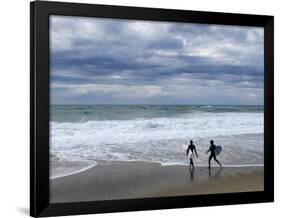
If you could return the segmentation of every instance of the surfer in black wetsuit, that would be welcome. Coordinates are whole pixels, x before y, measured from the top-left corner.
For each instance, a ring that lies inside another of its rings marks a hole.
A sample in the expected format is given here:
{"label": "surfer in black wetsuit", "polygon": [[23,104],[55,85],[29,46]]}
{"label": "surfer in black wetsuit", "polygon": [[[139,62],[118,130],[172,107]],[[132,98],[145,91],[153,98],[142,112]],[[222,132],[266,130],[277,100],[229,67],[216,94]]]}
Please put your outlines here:
{"label": "surfer in black wetsuit", "polygon": [[215,145],[213,140],[210,141],[210,146],[208,151],[206,151],[206,155],[209,151],[210,152],[209,161],[209,170],[211,165],[210,162],[211,164],[211,159],[213,158],[220,166],[221,167],[222,167],[221,163],[216,159],[216,154],[215,149],[216,151],[216,145]]}
{"label": "surfer in black wetsuit", "polygon": [[187,150],[186,153],[187,157],[189,155],[189,151],[191,151],[191,155],[189,156],[190,162],[190,167],[194,168],[193,157],[195,152],[197,158],[198,156],[195,145],[194,145],[192,140],[190,140],[190,145],[189,145]]}

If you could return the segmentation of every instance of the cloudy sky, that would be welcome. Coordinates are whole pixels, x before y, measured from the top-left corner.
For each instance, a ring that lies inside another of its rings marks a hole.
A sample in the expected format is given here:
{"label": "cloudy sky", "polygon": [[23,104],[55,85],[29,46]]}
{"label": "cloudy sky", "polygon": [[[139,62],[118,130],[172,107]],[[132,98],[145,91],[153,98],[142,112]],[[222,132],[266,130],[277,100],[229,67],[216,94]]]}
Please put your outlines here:
{"label": "cloudy sky", "polygon": [[51,52],[51,104],[58,104],[263,104],[263,28],[214,25],[159,22],[90,18],[59,16],[51,16],[50,28]]}

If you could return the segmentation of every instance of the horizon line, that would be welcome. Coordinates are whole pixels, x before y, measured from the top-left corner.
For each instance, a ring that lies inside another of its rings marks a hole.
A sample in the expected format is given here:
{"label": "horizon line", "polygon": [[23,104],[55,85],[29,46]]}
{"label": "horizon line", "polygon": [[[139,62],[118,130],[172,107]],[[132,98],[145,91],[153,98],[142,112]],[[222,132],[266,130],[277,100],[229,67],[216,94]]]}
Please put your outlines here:
{"label": "horizon line", "polygon": [[147,105],[164,106],[264,106],[264,104],[94,104],[92,103],[88,104],[84,103],[78,104],[71,104],[68,103],[64,104],[49,104],[54,106],[59,105],[113,105],[120,106],[137,105]]}

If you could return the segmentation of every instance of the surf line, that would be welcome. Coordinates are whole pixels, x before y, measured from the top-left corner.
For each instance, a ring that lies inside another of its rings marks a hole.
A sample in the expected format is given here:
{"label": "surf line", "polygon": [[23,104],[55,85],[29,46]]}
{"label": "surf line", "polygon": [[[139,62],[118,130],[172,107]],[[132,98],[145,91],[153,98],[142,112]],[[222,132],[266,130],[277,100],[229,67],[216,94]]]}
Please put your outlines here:
{"label": "surf line", "polygon": [[[244,165],[222,165],[222,168],[229,168],[234,167],[232,168],[247,167],[264,167],[264,164],[246,164]],[[167,166],[180,165],[185,166],[188,164],[175,164],[177,163],[173,164],[161,163],[162,166]],[[194,166],[197,167],[195,166],[199,167],[207,167],[210,165],[198,164],[196,165]],[[219,169],[219,166],[213,165],[211,167],[215,168],[218,167]]]}
{"label": "surf line", "polygon": [[72,175],[83,172],[91,168],[96,166],[97,164],[97,162],[93,161],[89,162],[91,163],[90,165],[79,170],[74,171],[67,173],[62,174],[54,176],[50,176],[50,179],[55,179],[64,177]]}

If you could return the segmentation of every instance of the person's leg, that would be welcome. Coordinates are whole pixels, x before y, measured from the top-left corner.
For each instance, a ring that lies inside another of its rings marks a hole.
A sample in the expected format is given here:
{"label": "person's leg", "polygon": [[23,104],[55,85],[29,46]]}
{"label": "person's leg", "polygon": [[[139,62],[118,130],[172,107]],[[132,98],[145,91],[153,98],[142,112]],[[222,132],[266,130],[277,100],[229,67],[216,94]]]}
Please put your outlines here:
{"label": "person's leg", "polygon": [[194,168],[194,165],[193,160],[194,159],[190,158],[190,166]]}
{"label": "person's leg", "polygon": [[209,168],[210,170],[211,162],[212,154],[211,156],[210,154],[208,162],[209,164]]}
{"label": "person's leg", "polygon": [[214,160],[218,163],[220,167],[222,167],[221,163],[216,159],[216,156],[214,156]]}

